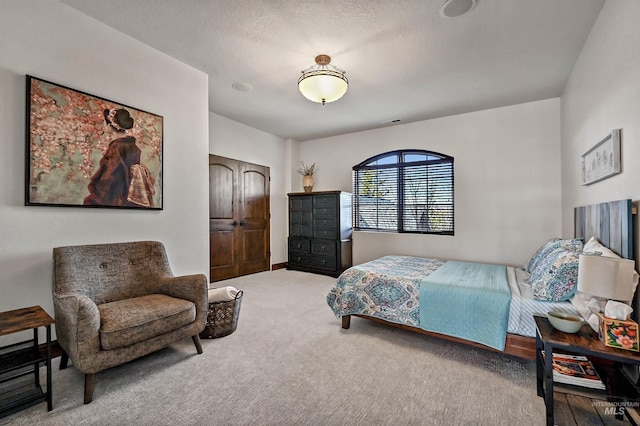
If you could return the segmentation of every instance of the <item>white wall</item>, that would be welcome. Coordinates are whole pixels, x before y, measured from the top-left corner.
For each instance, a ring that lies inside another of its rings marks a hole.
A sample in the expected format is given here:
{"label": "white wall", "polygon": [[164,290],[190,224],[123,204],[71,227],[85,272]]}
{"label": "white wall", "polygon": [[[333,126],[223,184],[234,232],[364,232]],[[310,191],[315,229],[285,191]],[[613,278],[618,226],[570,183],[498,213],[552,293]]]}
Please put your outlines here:
{"label": "white wall", "polygon": [[[562,141],[563,235],[570,236],[573,232],[573,208],[577,206],[629,198],[637,201],[640,197],[640,67],[640,2],[633,0],[607,0],[575,65],[561,97]],[[621,143],[622,173],[588,186],[580,186],[580,156],[617,127],[622,129]],[[640,240],[636,231],[636,263]]]}
{"label": "white wall", "polygon": [[556,98],[548,100],[465,114],[304,142],[300,143],[300,158],[309,163],[316,162],[318,170],[314,177],[314,191],[338,189],[351,192],[351,170],[353,166],[374,155],[397,149],[425,149],[453,156],[455,160],[455,236],[355,232],[353,245],[354,263],[366,261],[388,254],[412,255],[519,265],[523,264],[545,240],[561,234],[560,145],[560,100]]}
{"label": "white wall", "polygon": [[[40,0],[4,0],[0,17],[0,182],[0,312],[40,304],[52,317],[52,248],[56,246],[151,239],[165,242],[173,272],[177,275],[208,272],[208,98],[208,80],[206,75],[134,40],[56,1]],[[164,116],[164,211],[142,211],[24,206],[25,134],[25,73]]]}
{"label": "white wall", "polygon": [[291,163],[296,150],[294,146],[297,142],[281,138],[245,125],[214,113],[210,113],[210,138],[209,149],[212,154],[269,167],[271,179],[270,187],[271,235],[271,264],[287,262],[286,238],[288,231],[287,193],[291,191]]}

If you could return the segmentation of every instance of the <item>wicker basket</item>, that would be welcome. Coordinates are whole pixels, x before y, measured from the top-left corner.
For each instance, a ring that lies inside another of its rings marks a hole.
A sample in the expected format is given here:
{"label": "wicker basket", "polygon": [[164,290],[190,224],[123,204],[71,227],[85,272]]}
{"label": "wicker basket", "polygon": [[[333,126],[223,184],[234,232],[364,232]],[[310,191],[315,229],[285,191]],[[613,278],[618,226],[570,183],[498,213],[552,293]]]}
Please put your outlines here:
{"label": "wicker basket", "polygon": [[237,326],[243,292],[239,290],[234,299],[235,300],[209,303],[206,325],[204,329],[200,334],[200,337],[209,339],[227,336],[235,331]]}

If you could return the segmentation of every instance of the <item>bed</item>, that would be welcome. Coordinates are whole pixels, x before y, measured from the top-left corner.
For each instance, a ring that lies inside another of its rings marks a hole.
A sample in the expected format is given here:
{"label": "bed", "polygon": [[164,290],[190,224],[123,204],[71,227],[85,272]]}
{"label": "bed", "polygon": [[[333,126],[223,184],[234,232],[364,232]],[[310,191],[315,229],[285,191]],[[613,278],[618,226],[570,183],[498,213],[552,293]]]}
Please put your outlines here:
{"label": "bed", "polygon": [[[522,358],[535,359],[535,332],[534,313],[543,314],[552,310],[579,313],[579,306],[571,300],[563,300],[541,287],[536,275],[536,285],[530,285],[531,276],[547,269],[548,265],[530,269],[532,261],[541,262],[549,254],[545,248],[562,244],[576,272],[575,278],[566,278],[561,274],[554,278],[556,286],[552,289],[563,288],[564,284],[557,285],[560,279],[567,281],[567,288],[573,288],[577,279],[577,260],[586,240],[595,240],[621,257],[633,258],[632,205],[630,199],[575,208],[575,238],[565,240],[553,239],[543,245],[524,267],[518,267],[403,256],[387,256],[349,268],[341,274],[327,296],[327,302],[337,317],[342,319],[342,329],[350,328],[351,316],[355,316],[506,353]],[[539,300],[540,294],[545,295],[547,300]]]}

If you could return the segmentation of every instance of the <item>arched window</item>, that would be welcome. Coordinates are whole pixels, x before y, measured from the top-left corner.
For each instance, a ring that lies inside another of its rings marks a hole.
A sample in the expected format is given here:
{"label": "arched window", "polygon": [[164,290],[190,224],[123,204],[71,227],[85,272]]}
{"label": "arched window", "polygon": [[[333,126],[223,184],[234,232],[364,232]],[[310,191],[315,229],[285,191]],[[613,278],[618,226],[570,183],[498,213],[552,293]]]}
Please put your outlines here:
{"label": "arched window", "polygon": [[385,153],[372,157],[353,167],[353,189],[354,229],[399,232],[454,235],[454,157],[423,150],[400,150]]}

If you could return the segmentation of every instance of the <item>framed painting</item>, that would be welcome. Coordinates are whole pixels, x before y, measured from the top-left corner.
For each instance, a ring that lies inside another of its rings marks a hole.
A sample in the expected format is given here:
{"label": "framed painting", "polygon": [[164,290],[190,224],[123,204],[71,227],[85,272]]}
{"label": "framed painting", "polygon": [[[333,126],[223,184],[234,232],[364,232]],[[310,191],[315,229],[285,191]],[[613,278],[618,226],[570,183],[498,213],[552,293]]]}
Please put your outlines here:
{"label": "framed painting", "polygon": [[95,207],[162,210],[163,206],[163,117],[138,109],[27,75],[26,80],[26,165],[25,205]]}
{"label": "framed painting", "polygon": [[621,172],[620,135],[620,129],[614,129],[611,133],[586,152],[581,157],[581,185],[588,185],[602,180]]}

